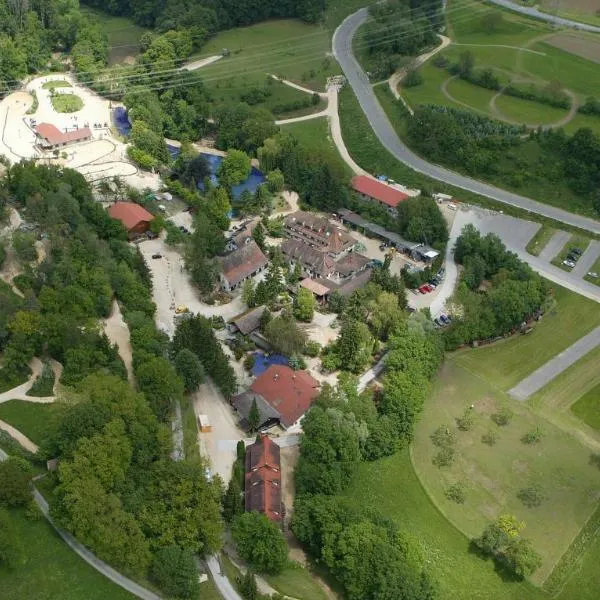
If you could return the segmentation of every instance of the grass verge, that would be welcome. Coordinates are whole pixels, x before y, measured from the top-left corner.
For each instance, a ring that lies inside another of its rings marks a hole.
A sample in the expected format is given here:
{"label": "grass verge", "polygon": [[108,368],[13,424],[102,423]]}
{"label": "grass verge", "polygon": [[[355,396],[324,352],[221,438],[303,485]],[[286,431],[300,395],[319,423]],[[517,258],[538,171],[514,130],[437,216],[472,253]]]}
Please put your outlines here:
{"label": "grass verge", "polygon": [[61,404],[40,404],[18,400],[11,400],[0,405],[0,418],[14,427],[38,445],[41,444],[58,413],[63,410],[65,405]]}
{"label": "grass verge", "polygon": [[526,249],[528,253],[534,256],[538,256],[545,247],[556,231],[556,230],[550,227],[546,226],[542,226],[536,233],[532,239],[527,243]]}
{"label": "grass verge", "polygon": [[49,89],[52,90],[58,88],[72,87],[70,83],[68,81],[64,80],[53,80],[45,83],[41,86],[45,89]]}
{"label": "grass verge", "polygon": [[[585,276],[584,279],[596,285],[600,285],[600,256],[595,262],[588,273]],[[596,275],[595,277],[589,274],[590,273],[595,273]]]}
{"label": "grass verge", "polygon": [[83,108],[84,104],[81,98],[73,94],[61,94],[53,95],[51,99],[52,105],[55,111],[61,113],[70,113],[79,111]]}
{"label": "grass verge", "polygon": [[582,255],[589,245],[590,241],[589,237],[580,235],[573,235],[568,241],[560,252],[552,259],[551,263],[556,266],[568,272],[572,270],[571,268],[563,264],[573,249],[579,249]]}
{"label": "grass verge", "polygon": [[[573,413],[591,427],[599,431],[600,431],[600,382],[572,405],[571,409]],[[598,363],[595,364],[596,368]]]}
{"label": "grass verge", "polygon": [[264,579],[276,590],[282,595],[289,596],[298,600],[327,600],[327,596],[323,590],[319,585],[311,576],[310,572],[305,568],[297,563],[292,563],[292,565],[284,570],[281,574],[274,576],[264,576]]}

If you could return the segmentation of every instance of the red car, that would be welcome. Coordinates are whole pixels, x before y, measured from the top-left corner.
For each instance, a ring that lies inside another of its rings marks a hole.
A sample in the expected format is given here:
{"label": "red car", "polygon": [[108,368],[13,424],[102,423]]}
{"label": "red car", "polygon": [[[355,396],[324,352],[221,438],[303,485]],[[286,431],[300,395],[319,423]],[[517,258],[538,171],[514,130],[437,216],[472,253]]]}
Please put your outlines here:
{"label": "red car", "polygon": [[422,295],[428,293],[429,290],[428,290],[426,285],[423,285],[418,288]]}
{"label": "red car", "polygon": [[423,286],[426,290],[428,292],[432,292],[434,289],[431,285],[427,284]]}

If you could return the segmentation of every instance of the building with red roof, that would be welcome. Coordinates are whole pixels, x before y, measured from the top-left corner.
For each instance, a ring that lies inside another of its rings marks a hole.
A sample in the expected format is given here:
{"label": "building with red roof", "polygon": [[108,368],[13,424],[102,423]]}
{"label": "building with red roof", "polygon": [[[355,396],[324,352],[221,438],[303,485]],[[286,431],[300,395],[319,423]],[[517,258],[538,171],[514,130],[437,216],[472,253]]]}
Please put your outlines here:
{"label": "building with red roof", "polygon": [[61,132],[58,128],[51,124],[45,123],[41,123],[34,128],[39,145],[46,149],[55,149],[73,143],[92,140],[92,135],[91,130],[87,127],[78,128],[67,132]]}
{"label": "building with red roof", "polygon": [[242,428],[249,428],[248,418],[254,400],[258,409],[260,418],[259,429],[278,424],[287,429],[298,424],[320,392],[319,382],[306,371],[295,371],[286,365],[272,365],[255,380],[247,391],[232,397],[231,403],[240,415]]}
{"label": "building with red roof", "polygon": [[403,201],[409,198],[409,195],[400,191],[389,185],[367,176],[355,176],[352,180],[352,187],[357,192],[365,199],[373,200],[388,209],[391,214],[396,214],[397,206]]}
{"label": "building with red roof", "polygon": [[128,231],[130,238],[143,234],[147,231],[154,216],[140,205],[129,202],[116,202],[108,208],[108,212],[111,217],[120,221]]}
{"label": "building with red roof", "polygon": [[282,498],[280,449],[266,434],[260,434],[255,443],[247,447],[245,458],[245,508],[247,512],[256,511],[263,514],[276,523],[282,523],[285,513],[285,509]]}

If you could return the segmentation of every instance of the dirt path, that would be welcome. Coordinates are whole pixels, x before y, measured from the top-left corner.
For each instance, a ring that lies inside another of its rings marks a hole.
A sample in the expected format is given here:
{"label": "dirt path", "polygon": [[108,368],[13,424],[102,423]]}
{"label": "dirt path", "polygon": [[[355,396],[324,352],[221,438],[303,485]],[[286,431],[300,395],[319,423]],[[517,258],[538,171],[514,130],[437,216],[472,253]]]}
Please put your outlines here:
{"label": "dirt path", "polygon": [[267,74],[272,78],[284,84],[297,90],[311,95],[316,93],[323,99],[328,99],[328,95],[327,92],[315,92],[317,91],[302,86],[290,81],[284,79],[277,76],[273,74]]}
{"label": "dirt path", "polygon": [[24,448],[30,452],[35,453],[38,451],[38,446],[27,437],[18,430],[9,424],[1,420],[0,421],[0,429],[5,431],[14,439]]}
{"label": "dirt path", "polygon": [[109,317],[103,321],[103,328],[110,342],[117,345],[120,356],[126,367],[128,376],[128,380],[131,385],[135,385],[135,381],[132,364],[132,348],[130,338],[130,333],[127,325],[124,321],[120,307],[116,299],[113,302],[111,313]]}

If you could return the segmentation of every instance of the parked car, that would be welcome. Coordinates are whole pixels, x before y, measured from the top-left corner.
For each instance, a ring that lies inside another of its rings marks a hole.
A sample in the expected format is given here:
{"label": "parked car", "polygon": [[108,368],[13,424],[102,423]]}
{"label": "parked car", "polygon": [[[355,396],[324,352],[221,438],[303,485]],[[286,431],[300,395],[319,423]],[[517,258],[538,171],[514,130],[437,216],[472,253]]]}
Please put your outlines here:
{"label": "parked car", "polygon": [[152,259],[160,259],[162,258],[162,254],[158,253],[156,253],[152,255]]}
{"label": "parked car", "polygon": [[176,307],[175,312],[177,314],[181,314],[190,312],[188,307],[184,305],[181,305]]}
{"label": "parked car", "polygon": [[432,292],[434,289],[435,288],[428,284],[425,284],[423,287],[425,288],[426,292]]}
{"label": "parked car", "polygon": [[443,314],[438,318],[446,325],[448,325],[450,323],[450,319],[445,315]]}
{"label": "parked car", "polygon": [[576,247],[575,248],[571,248],[571,253],[577,255],[577,256],[581,256],[582,254],[582,250]]}
{"label": "parked car", "polygon": [[580,257],[572,252],[567,255],[567,259],[573,262],[577,262],[577,261],[579,258]]}
{"label": "parked car", "polygon": [[157,234],[151,231],[147,231],[146,233],[146,237],[149,239],[155,239],[157,236]]}
{"label": "parked car", "polygon": [[442,327],[442,323],[440,319],[436,318],[433,321],[436,326],[438,327]]}
{"label": "parked car", "polygon": [[562,264],[570,268],[574,268],[576,266],[574,262],[569,260],[564,260]]}
{"label": "parked car", "polygon": [[590,271],[590,272],[587,273],[588,276],[593,278],[597,278],[599,277],[598,273]]}
{"label": "parked car", "polygon": [[427,290],[425,285],[423,285],[419,287],[418,290],[421,294],[425,294],[428,293],[429,290]]}

